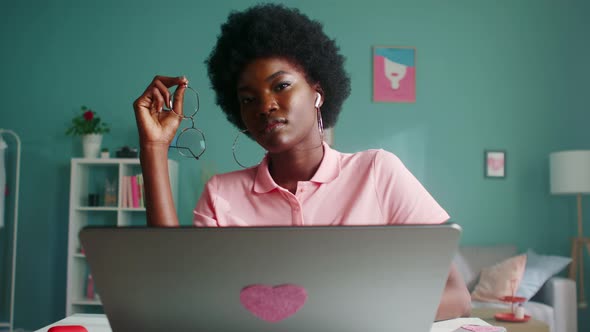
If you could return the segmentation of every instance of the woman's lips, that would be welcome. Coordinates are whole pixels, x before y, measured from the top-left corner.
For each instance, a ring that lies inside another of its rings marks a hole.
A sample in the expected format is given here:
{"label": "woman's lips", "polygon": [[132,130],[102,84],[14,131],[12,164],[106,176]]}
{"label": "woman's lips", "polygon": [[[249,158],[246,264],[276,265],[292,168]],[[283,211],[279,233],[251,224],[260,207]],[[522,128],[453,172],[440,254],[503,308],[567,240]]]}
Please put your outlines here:
{"label": "woman's lips", "polygon": [[285,126],[286,121],[284,120],[274,120],[268,122],[262,131],[262,132],[266,134],[276,131]]}

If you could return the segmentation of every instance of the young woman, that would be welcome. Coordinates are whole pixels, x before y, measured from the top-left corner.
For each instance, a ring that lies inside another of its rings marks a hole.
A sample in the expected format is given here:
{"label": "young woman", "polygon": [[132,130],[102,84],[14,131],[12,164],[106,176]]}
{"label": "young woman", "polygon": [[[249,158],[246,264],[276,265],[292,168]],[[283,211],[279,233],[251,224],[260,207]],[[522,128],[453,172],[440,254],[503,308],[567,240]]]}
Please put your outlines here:
{"label": "young woman", "polygon": [[[254,226],[379,225],[413,223],[442,223],[449,219],[447,214],[394,154],[381,150],[371,150],[350,154],[337,152],[323,142],[323,129],[334,127],[343,102],[350,94],[350,80],[344,69],[344,60],[335,41],[325,35],[321,24],[296,10],[277,5],[258,5],[241,12],[231,13],[207,61],[209,76],[219,105],[230,122],[264,148],[268,153],[258,166],[214,176],[206,185],[194,211],[194,225],[207,227]],[[178,226],[178,220],[172,199],[167,167],[168,148],[182,119],[173,112],[182,113],[182,101],[188,82],[185,77],[156,77],[134,104],[140,137],[141,161],[144,177],[148,224],[152,226]],[[446,319],[470,314],[470,300],[468,291],[456,268],[452,266],[436,319]],[[167,88],[177,86],[173,99]],[[172,107],[174,112],[162,111],[165,106]]]}

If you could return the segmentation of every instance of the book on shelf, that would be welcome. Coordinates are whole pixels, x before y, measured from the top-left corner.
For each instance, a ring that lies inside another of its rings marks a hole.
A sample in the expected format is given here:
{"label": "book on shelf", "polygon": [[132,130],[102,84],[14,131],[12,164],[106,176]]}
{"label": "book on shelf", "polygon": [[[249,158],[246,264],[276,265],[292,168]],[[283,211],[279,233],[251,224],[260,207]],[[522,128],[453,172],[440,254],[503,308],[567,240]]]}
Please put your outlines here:
{"label": "book on shelf", "polygon": [[145,206],[144,198],[145,196],[143,179],[143,175],[141,173],[137,175],[138,190],[139,196],[139,207],[140,207],[144,208]]}
{"label": "book on shelf", "polygon": [[130,178],[132,193],[132,207],[135,208],[139,208],[139,188],[136,175],[131,175]]}
{"label": "book on shelf", "polygon": [[92,276],[93,275],[88,272],[87,274],[86,281],[85,294],[85,298],[89,300],[94,300],[95,298],[95,294],[94,281]]}
{"label": "book on shelf", "polygon": [[145,193],[143,179],[143,175],[140,173],[135,175],[123,176],[122,183],[122,208],[141,208],[145,207]]}
{"label": "book on shelf", "polygon": [[129,208],[133,207],[132,190],[131,180],[130,176],[126,176],[126,180],[127,184],[126,192],[128,205],[126,206]]}

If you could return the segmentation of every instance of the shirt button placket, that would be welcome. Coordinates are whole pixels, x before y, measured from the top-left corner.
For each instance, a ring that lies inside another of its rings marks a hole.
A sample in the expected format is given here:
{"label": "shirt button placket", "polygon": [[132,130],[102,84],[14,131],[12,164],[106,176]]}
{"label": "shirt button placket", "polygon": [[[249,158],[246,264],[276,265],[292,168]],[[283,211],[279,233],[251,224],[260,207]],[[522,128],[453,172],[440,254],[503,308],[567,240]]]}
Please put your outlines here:
{"label": "shirt button placket", "polygon": [[291,203],[293,220],[292,221],[294,226],[303,226],[303,219],[301,206],[298,200],[297,199],[293,199]]}
{"label": "shirt button placket", "polygon": [[293,202],[293,209],[294,221],[293,219],[294,225],[301,226],[305,225],[303,218],[302,207],[302,203],[305,199],[304,195],[306,194],[306,182],[299,182],[295,197],[297,198]]}

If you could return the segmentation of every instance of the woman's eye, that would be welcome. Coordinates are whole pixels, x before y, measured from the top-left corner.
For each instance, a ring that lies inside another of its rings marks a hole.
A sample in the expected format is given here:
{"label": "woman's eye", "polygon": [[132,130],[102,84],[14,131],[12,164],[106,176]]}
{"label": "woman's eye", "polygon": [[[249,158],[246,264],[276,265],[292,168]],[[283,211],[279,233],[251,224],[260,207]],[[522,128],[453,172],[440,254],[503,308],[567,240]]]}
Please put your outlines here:
{"label": "woman's eye", "polygon": [[240,103],[243,104],[247,104],[251,102],[252,100],[252,98],[250,97],[241,97],[240,99]]}
{"label": "woman's eye", "polygon": [[282,82],[284,83],[281,83],[276,86],[276,90],[279,91],[283,90],[289,86],[290,86],[290,83],[286,82]]}

